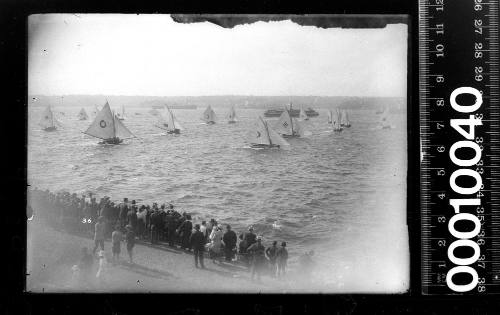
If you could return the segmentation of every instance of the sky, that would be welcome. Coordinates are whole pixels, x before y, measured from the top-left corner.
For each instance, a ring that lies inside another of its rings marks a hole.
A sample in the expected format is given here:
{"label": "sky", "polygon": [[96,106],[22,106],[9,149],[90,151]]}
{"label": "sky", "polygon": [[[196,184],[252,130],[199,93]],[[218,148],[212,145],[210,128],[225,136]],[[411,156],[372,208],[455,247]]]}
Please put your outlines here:
{"label": "sky", "polygon": [[382,29],[343,29],[339,28],[323,29],[312,26],[300,26],[290,21],[262,22],[237,26],[232,29],[227,29],[208,22],[187,24],[175,23],[169,15],[79,14],[45,14],[30,16],[28,22],[28,94],[57,95],[82,94],[169,96],[234,95],[284,96],[293,95],[342,96],[381,96],[406,97],[407,47],[407,24],[391,24]]}

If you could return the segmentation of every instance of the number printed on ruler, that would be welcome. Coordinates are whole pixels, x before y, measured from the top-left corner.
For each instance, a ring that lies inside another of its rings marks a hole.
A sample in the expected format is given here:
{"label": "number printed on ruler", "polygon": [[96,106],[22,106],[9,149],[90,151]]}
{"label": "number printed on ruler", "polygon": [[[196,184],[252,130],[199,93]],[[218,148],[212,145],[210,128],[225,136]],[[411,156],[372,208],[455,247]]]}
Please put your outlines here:
{"label": "number printed on ruler", "polygon": [[498,105],[498,0],[420,0],[419,5],[419,78],[421,150],[421,245],[422,289],[424,294],[471,294],[500,293],[499,267],[500,249],[499,169],[500,109]]}

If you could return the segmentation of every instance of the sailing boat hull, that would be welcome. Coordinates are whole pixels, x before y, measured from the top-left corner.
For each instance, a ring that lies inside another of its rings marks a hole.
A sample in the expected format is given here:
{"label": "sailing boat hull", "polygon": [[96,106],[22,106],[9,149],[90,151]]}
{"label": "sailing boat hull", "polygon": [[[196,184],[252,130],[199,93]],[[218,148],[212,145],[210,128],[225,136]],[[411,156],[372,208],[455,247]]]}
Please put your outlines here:
{"label": "sailing boat hull", "polygon": [[209,121],[205,123],[208,125],[212,125],[216,123],[213,121]]}
{"label": "sailing boat hull", "polygon": [[58,129],[54,126],[49,127],[42,129],[47,132],[48,132],[56,131]]}
{"label": "sailing boat hull", "polygon": [[100,142],[99,143],[99,144],[110,145],[115,145],[120,144],[124,141],[121,139],[114,138],[110,139],[106,139]]}
{"label": "sailing boat hull", "polygon": [[168,131],[167,130],[167,134],[180,134],[180,130],[179,129],[176,129]]}
{"label": "sailing boat hull", "polygon": [[270,145],[266,144],[250,144],[250,147],[253,148],[257,148],[264,149],[269,148],[267,149],[272,148],[277,148],[281,147],[279,145],[271,144]]}
{"label": "sailing boat hull", "polygon": [[282,134],[280,135],[284,138],[297,138],[301,136],[297,134],[290,135],[286,134]]}
{"label": "sailing boat hull", "polygon": [[349,124],[341,124],[342,127],[345,127],[348,128],[352,126]]}
{"label": "sailing boat hull", "polygon": [[228,121],[229,125],[230,124],[236,123],[236,121]]}

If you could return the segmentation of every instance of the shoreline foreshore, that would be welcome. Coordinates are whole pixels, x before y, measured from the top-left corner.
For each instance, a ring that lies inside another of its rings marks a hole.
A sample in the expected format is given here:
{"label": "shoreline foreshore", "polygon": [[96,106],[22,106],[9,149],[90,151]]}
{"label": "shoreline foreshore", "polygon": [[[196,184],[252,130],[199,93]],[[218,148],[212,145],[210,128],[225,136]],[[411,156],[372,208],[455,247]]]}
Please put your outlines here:
{"label": "shoreline foreshore", "polygon": [[[147,224],[142,231],[137,222],[132,226],[130,216],[123,223],[118,216],[116,221],[106,226],[116,230],[126,226],[126,230],[138,231],[133,252],[133,262],[126,258],[127,254],[123,249],[121,259],[115,260],[111,252],[112,244],[109,231],[106,231],[102,250],[100,242],[94,242],[95,238],[95,221],[104,222],[102,212],[110,202],[103,198],[100,209],[94,198],[90,196],[90,203],[75,196],[62,192],[55,194],[45,191],[31,189],[28,196],[28,243],[28,273],[27,290],[35,292],[235,292],[317,292],[329,290],[311,282],[312,278],[303,276],[307,273],[305,261],[278,277],[266,249],[265,259],[258,265],[253,264],[255,253],[241,253],[235,247],[228,260],[223,243],[215,253],[210,250],[214,240],[208,240],[205,254],[205,268],[195,268],[192,252],[188,243],[183,242],[183,237],[176,234],[175,242],[169,244],[168,231],[147,231]],[[93,268],[89,273],[90,282],[75,278],[75,272],[78,268],[83,246],[91,252],[93,247],[99,249],[97,256],[92,255]],[[210,234],[223,235],[217,222],[212,222]],[[127,213],[134,212],[137,207],[131,203]],[[253,277],[256,265],[259,269],[260,277]],[[244,241],[247,233],[242,233],[238,246]],[[189,214],[184,214],[185,222],[190,220]],[[92,206],[99,210],[92,214]],[[158,238],[152,243],[150,238],[155,238],[156,233]],[[101,271],[104,260],[107,267]],[[169,210],[154,210],[167,213]],[[123,202],[118,209],[125,207]],[[96,277],[96,273],[105,275]],[[178,224],[176,231],[181,231]]]}

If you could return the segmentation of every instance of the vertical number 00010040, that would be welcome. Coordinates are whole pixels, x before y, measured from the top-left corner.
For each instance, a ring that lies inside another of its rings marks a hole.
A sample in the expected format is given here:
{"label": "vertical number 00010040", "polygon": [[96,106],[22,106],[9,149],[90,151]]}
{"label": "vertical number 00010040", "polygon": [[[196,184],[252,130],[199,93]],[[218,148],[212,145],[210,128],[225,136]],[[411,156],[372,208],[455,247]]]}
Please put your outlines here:
{"label": "vertical number 00010040", "polygon": [[427,294],[460,293],[486,293],[486,287],[491,293],[500,287],[496,270],[500,265],[495,263],[495,257],[500,257],[497,248],[499,244],[500,222],[497,206],[500,199],[495,191],[499,186],[496,179],[500,173],[497,143],[500,133],[498,95],[498,3],[490,0],[421,0],[419,6],[419,77],[421,152],[421,176],[422,290]]}

